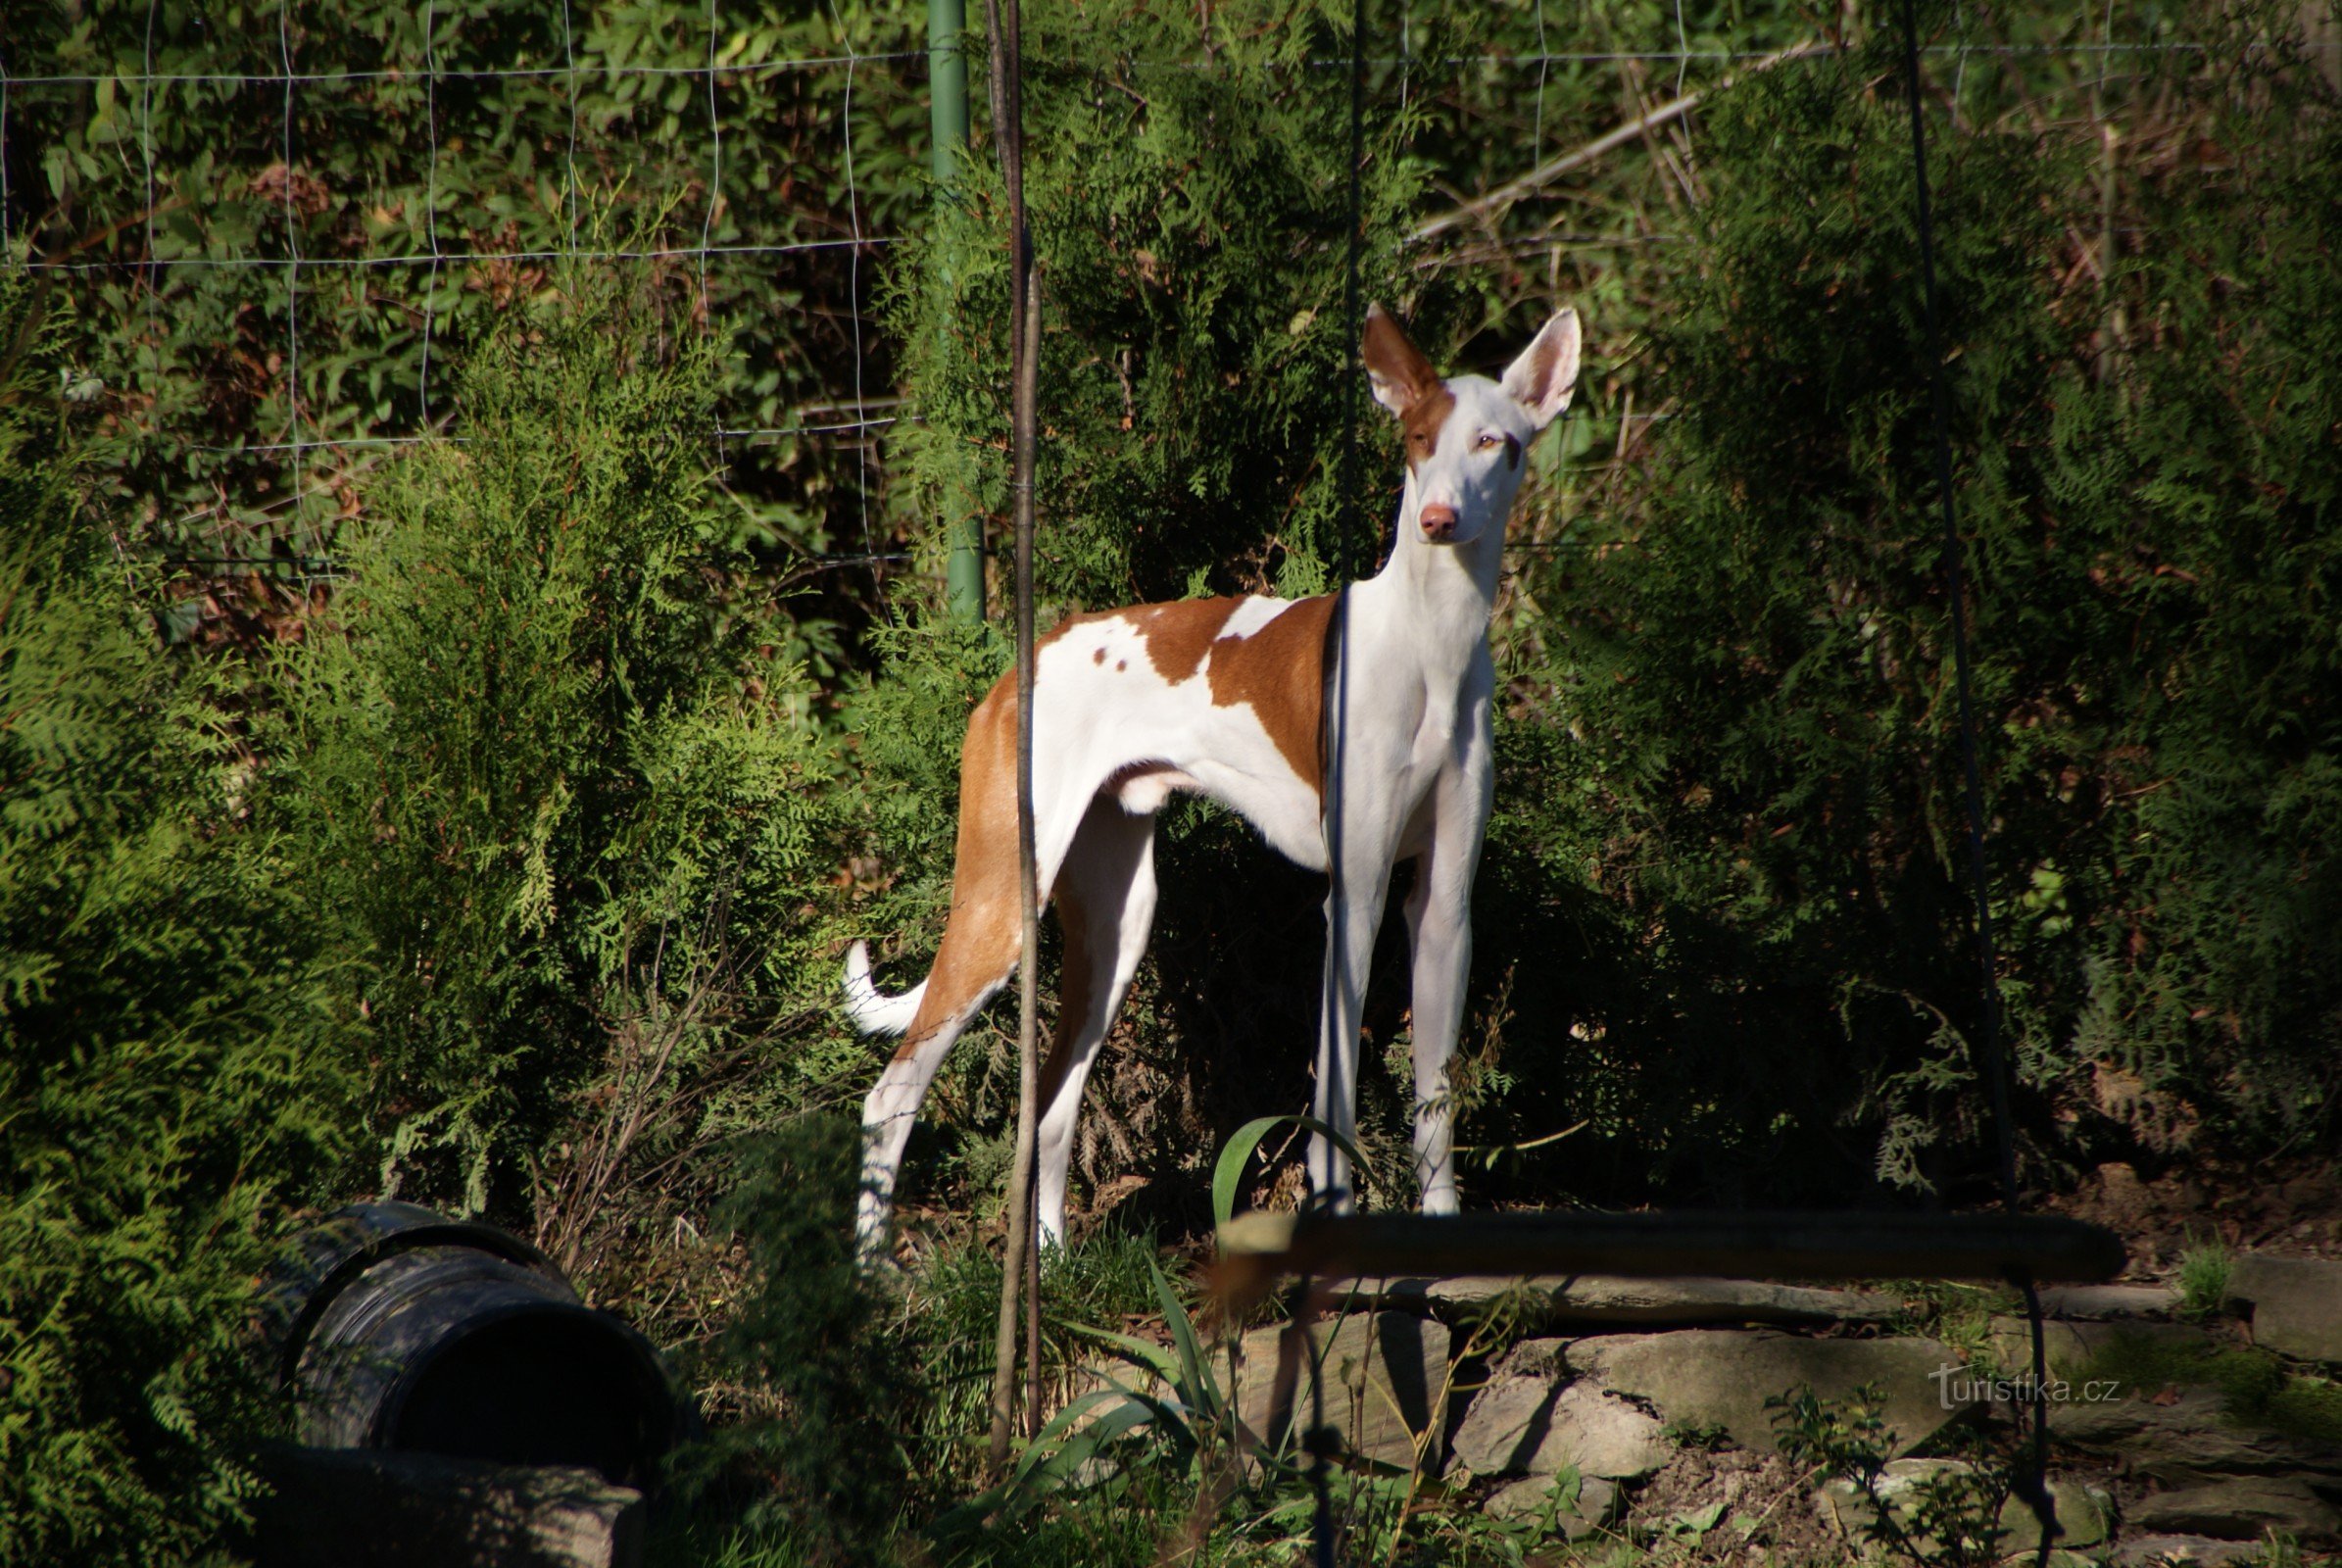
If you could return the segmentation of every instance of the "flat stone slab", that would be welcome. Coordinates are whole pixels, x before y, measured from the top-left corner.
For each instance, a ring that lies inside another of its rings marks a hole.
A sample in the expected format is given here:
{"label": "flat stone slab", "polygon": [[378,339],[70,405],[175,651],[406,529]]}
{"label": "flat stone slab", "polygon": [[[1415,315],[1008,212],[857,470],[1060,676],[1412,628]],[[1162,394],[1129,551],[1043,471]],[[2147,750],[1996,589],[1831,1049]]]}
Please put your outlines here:
{"label": "flat stone slab", "polygon": [[2301,1359],[2342,1363],[2342,1262],[2248,1254],[2233,1263],[2226,1293],[2231,1299],[2250,1304],[2253,1339],[2256,1346]]}
{"label": "flat stone slab", "polygon": [[2181,1534],[2125,1534],[2117,1545],[2113,1561],[2122,1568],[2169,1568],[2172,1565],[2184,1565],[2188,1568],[2220,1568],[2224,1565],[2263,1562],[2264,1542],[2225,1541]]}
{"label": "flat stone slab", "polygon": [[[1907,1531],[1916,1529],[1918,1509],[1931,1483],[1957,1481],[1975,1474],[1975,1467],[1964,1461],[1946,1458],[1905,1459],[1888,1462],[1876,1480],[1873,1490],[1893,1523]],[[1818,1513],[1851,1542],[1866,1542],[1879,1512],[1862,1487],[1851,1479],[1835,1478],[1822,1484],[1814,1494]]]}
{"label": "flat stone slab", "polygon": [[1506,1296],[1517,1296],[1529,1321],[1541,1327],[1567,1324],[1666,1327],[1754,1324],[1810,1327],[1887,1321],[1903,1309],[1901,1298],[1892,1296],[1773,1284],[1767,1282],[1702,1278],[1653,1279],[1590,1275],[1495,1276],[1357,1278],[1335,1285],[1338,1296],[1354,1305],[1428,1312],[1449,1319],[1472,1316]]}
{"label": "flat stone slab", "polygon": [[2220,1393],[2207,1387],[2182,1387],[2168,1391],[2140,1391],[2119,1400],[2072,1402],[2053,1409],[2050,1425],[2054,1443],[2122,1456],[2134,1472],[2175,1485],[2190,1485],[2220,1477],[2342,1475],[2342,1449],[2306,1443],[2281,1433],[2237,1424],[2227,1416]]}
{"label": "flat stone slab", "polygon": [[1240,1342],[1241,1365],[1235,1382],[1238,1418],[1260,1442],[1273,1448],[1298,1438],[1312,1416],[1312,1388],[1321,1368],[1324,1381],[1323,1418],[1349,1454],[1399,1469],[1423,1468],[1435,1474],[1443,1462],[1442,1441],[1451,1390],[1448,1330],[1441,1324],[1406,1312],[1356,1313],[1313,1326],[1307,1343],[1293,1340],[1293,1365],[1281,1369],[1280,1358],[1288,1350],[1288,1330],[1277,1326],[1253,1330]]}
{"label": "flat stone slab", "polygon": [[1325,1287],[1337,1308],[1353,1311],[1399,1310],[1424,1314],[1430,1311],[1429,1290],[1436,1281],[1426,1276],[1354,1276],[1325,1281]]}
{"label": "flat stone slab", "polygon": [[[1615,1482],[1602,1478],[1587,1477],[1582,1479],[1574,1507],[1553,1507],[1553,1531],[1568,1541],[1579,1541],[1612,1520],[1623,1493]],[[1482,1510],[1491,1517],[1506,1521],[1537,1516],[1553,1503],[1554,1476],[1541,1475],[1508,1484],[1489,1496]]]}
{"label": "flat stone slab", "polygon": [[559,1467],[519,1467],[402,1451],[286,1447],[266,1452],[262,1463],[273,1493],[255,1508],[260,1568],[635,1568],[642,1556],[646,1513],[641,1493],[610,1485],[593,1471]]}
{"label": "flat stone slab", "polygon": [[[2054,1519],[2052,1562],[2086,1563],[2074,1549],[2102,1545],[2111,1532],[2112,1504],[2106,1493],[2072,1480],[2052,1478],[2049,1488]],[[1976,1475],[1975,1466],[1961,1459],[1900,1459],[1886,1464],[1876,1485],[1876,1494],[1897,1524],[1907,1531],[1918,1531],[1930,1483],[1955,1482]],[[1854,1481],[1841,1478],[1825,1483],[1814,1493],[1817,1511],[1852,1543],[1868,1543],[1877,1513],[1870,1496]],[[2011,1495],[1997,1516],[2002,1558],[2031,1564],[2039,1551],[2041,1521],[2026,1503]],[[1923,1535],[1916,1538],[1930,1551],[1938,1550],[1941,1543]]]}
{"label": "flat stone slab", "polygon": [[2039,1294],[2045,1317],[2064,1319],[2100,1320],[2168,1320],[2175,1315],[2182,1299],[2177,1290],[2158,1285],[2101,1285],[2043,1288]]}
{"label": "flat stone slab", "polygon": [[2319,1544],[2342,1534],[2342,1514],[2303,1481],[2278,1477],[2232,1477],[2205,1485],[2148,1495],[2128,1509],[2129,1522],[2141,1529],[2259,1542],[2271,1528]]}
{"label": "flat stone slab", "polygon": [[[2209,1348],[2213,1342],[2209,1332],[2191,1326],[2132,1319],[2097,1321],[2044,1321],[2043,1330],[2045,1357],[2053,1377],[2073,1378],[2085,1371],[2097,1357],[2125,1341],[2190,1348]],[[2029,1374],[2031,1366],[2031,1340],[2028,1320],[2020,1316],[1993,1317],[1989,1326],[1989,1343],[1999,1363],[2012,1374]]]}
{"label": "flat stone slab", "polygon": [[1806,1385],[1824,1399],[1844,1400],[1862,1384],[1878,1384],[1883,1396],[1880,1414],[1893,1435],[1892,1453],[1899,1458],[1976,1402],[1949,1396],[1941,1373],[1959,1368],[1958,1358],[1939,1342],[1919,1338],[1869,1340],[1812,1339],[1767,1330],[1685,1330],[1668,1334],[1599,1337],[1574,1341],[1566,1348],[1569,1368],[1614,1392],[1650,1402],[1670,1425],[1722,1428],[1742,1447],[1776,1452],[1775,1429],[1766,1400]]}
{"label": "flat stone slab", "polygon": [[1674,1451],[1657,1419],[1623,1399],[1585,1382],[1562,1384],[1538,1376],[1499,1375],[1475,1394],[1453,1441],[1453,1458],[1476,1475],[1550,1476],[1571,1465],[1584,1477],[1637,1480],[1662,1468]]}
{"label": "flat stone slab", "polygon": [[[2054,1548],[2076,1548],[2096,1546],[2106,1542],[2111,1532],[2112,1502],[2107,1493],[2076,1481],[2052,1477],[2048,1485],[2055,1533],[2051,1540]],[[1998,1517],[2003,1555],[2038,1552],[2041,1519],[2025,1499],[2012,1495],[2006,1500]]]}

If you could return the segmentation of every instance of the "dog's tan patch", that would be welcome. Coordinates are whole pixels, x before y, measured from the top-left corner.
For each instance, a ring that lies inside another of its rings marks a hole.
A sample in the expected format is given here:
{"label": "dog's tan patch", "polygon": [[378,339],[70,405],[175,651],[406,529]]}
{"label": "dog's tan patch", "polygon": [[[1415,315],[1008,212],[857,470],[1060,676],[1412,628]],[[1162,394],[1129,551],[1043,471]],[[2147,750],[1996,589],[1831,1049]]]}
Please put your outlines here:
{"label": "dog's tan patch", "polygon": [[[971,715],[963,748],[959,811],[951,904],[946,931],[917,1012],[894,1055],[898,1062],[913,1055],[940,1031],[964,1016],[1015,961],[1020,944],[1018,819],[1016,805],[1018,694],[1013,670],[1000,678]],[[1051,641],[1067,628],[1063,623],[1049,634]]]}
{"label": "dog's tan patch", "polygon": [[1417,400],[1407,408],[1401,419],[1406,461],[1412,470],[1433,455],[1444,424],[1456,406],[1455,396],[1443,385],[1437,385],[1435,390]]}
{"label": "dog's tan patch", "polygon": [[1132,625],[1150,663],[1163,679],[1175,685],[1194,677],[1224,625],[1244,600],[1240,597],[1181,601],[1136,607],[1110,613]]}
{"label": "dog's tan patch", "polygon": [[1325,657],[1336,597],[1328,595],[1295,602],[1248,636],[1224,638],[1211,645],[1208,679],[1215,707],[1249,706],[1285,760],[1313,792],[1322,792],[1323,764],[1322,729]]}

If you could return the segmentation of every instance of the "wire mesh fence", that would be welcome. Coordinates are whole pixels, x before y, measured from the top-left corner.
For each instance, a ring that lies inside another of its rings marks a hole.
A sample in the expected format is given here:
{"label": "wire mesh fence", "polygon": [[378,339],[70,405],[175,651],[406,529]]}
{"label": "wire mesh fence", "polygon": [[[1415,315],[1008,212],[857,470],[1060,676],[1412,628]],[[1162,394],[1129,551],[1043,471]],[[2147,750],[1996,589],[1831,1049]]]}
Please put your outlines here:
{"label": "wire mesh fence", "polygon": [[0,213],[30,244],[29,267],[65,285],[91,349],[84,398],[107,404],[118,500],[183,556],[325,555],[363,471],[399,448],[448,433],[454,368],[483,331],[576,266],[632,266],[648,273],[675,331],[723,341],[728,373],[714,430],[749,529],[816,546],[857,503],[868,439],[896,416],[863,395],[887,390],[885,363],[867,366],[876,260],[901,239],[909,145],[885,145],[922,105],[903,28],[861,11],[787,21],[704,7],[617,10],[463,3],[401,9],[280,3],[190,13],[156,2],[20,30],[0,65]]}
{"label": "wire mesh fence", "polygon": [[[285,0],[190,12],[135,0],[19,28],[0,54],[0,217],[71,299],[91,351],[79,396],[107,404],[115,499],[182,561],[330,561],[335,528],[360,507],[360,476],[391,453],[450,433],[452,368],[493,323],[581,265],[642,268],[678,332],[722,343],[725,389],[711,435],[747,539],[880,573],[899,555],[883,521],[881,441],[903,418],[883,314],[889,267],[928,205],[925,17],[836,3],[785,15],[732,2],[588,8],[563,0],[435,0],[414,9]],[[1853,13],[1691,5],[1565,6],[1544,0],[1473,19],[1404,0],[1367,15],[1366,112],[1406,118],[1443,200],[1413,231],[1419,269],[1478,269],[1496,307],[1564,288],[1617,297],[1636,255],[1685,243],[1699,200],[1697,115],[1703,95],[1842,47]],[[1955,126],[2026,114],[2115,116],[2124,83],[2196,48],[2153,6],[2023,22],[1953,9],[1925,50]],[[1629,390],[1581,438],[1627,457],[1633,435],[1668,416]],[[1104,53],[1097,60],[1035,61],[1037,73],[1110,78],[1144,102]],[[1311,76],[1346,78],[1349,50],[1325,46],[1305,57]],[[1183,71],[1216,66],[1208,16]]]}

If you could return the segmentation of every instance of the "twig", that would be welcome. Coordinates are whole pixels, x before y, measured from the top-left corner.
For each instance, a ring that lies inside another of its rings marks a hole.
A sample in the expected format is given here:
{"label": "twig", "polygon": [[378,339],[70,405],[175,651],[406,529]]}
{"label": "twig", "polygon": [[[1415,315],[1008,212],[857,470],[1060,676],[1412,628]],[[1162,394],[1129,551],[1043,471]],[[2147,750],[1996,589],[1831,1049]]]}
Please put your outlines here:
{"label": "twig", "polygon": [[1409,243],[1419,243],[1494,213],[1619,147],[1676,120],[1692,110],[1709,94],[1791,61],[1830,51],[1829,43],[1809,39],[1760,59],[1739,74],[1727,76],[1715,86],[1685,94],[1557,158],[1524,175],[1419,226],[1408,235]]}

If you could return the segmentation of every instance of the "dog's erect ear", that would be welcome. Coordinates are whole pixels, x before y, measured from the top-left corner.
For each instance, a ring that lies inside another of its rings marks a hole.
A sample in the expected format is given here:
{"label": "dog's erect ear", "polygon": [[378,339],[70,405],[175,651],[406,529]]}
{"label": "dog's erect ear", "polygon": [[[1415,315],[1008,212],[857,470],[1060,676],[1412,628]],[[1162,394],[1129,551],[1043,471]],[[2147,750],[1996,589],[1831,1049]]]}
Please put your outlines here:
{"label": "dog's erect ear", "polygon": [[1529,412],[1536,427],[1541,430],[1569,404],[1579,372],[1581,341],[1580,323],[1573,308],[1556,313],[1501,378],[1501,389]]}
{"label": "dog's erect ear", "polygon": [[1402,415],[1414,404],[1439,387],[1440,380],[1431,363],[1416,349],[1397,322],[1377,304],[1369,304],[1365,318],[1362,355],[1376,400],[1394,415]]}

